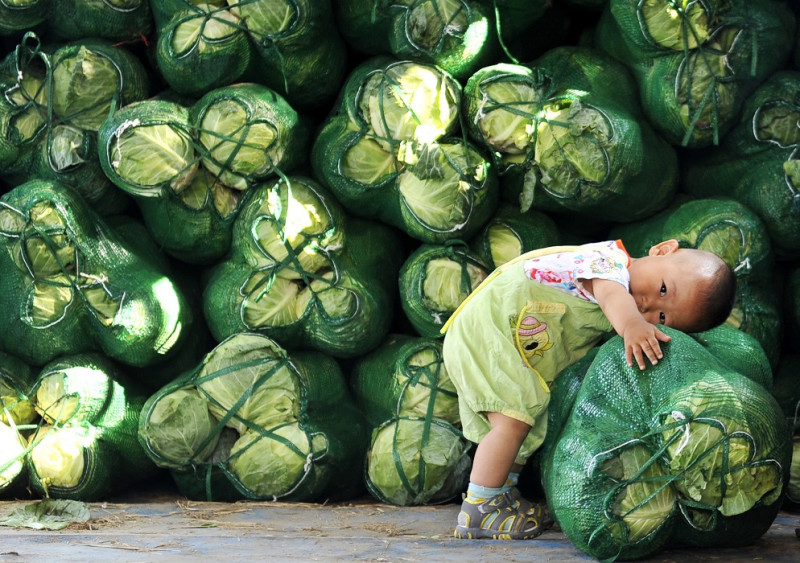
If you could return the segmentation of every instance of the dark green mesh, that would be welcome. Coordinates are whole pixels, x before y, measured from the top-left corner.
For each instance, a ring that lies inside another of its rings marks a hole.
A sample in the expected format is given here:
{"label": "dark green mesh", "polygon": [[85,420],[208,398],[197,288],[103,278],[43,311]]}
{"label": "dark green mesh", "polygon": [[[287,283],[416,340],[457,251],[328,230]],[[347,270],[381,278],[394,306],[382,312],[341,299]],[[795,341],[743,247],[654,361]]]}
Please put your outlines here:
{"label": "dark green mesh", "polygon": [[403,506],[410,506],[446,502],[459,495],[466,485],[470,469],[469,444],[461,434],[456,390],[450,380],[442,360],[440,340],[392,333],[378,349],[360,358],[354,363],[351,375],[351,385],[357,401],[373,430],[365,465],[365,479],[369,492],[382,502]]}
{"label": "dark green mesh", "polygon": [[348,211],[356,216],[379,219],[402,230],[421,242],[440,243],[453,238],[470,238],[495,211],[498,193],[497,178],[489,162],[474,145],[459,137],[460,85],[453,77],[432,65],[377,56],[358,66],[349,76],[340,95],[339,102],[323,125],[312,146],[311,163],[316,178],[331,189]]}
{"label": "dark green mesh", "polygon": [[715,145],[738,119],[743,101],[764,79],[783,66],[790,56],[795,32],[795,18],[785,2],[770,0],[710,0],[702,2],[677,3],[671,0],[659,0],[652,2],[632,2],[628,0],[610,0],[595,30],[595,45],[613,55],[630,68],[639,85],[643,109],[654,127],[672,144],[693,147]]}
{"label": "dark green mesh", "polygon": [[233,221],[241,209],[243,193],[265,180],[288,171],[305,162],[308,133],[307,126],[294,109],[280,96],[265,86],[253,83],[243,83],[214,89],[188,108],[175,102],[153,99],[127,105],[106,120],[99,132],[100,163],[111,181],[136,199],[148,228],[165,251],[184,262],[203,264],[218,261],[230,248]]}
{"label": "dark green mesh", "polygon": [[103,172],[97,156],[97,131],[111,109],[146,97],[149,89],[148,73],[143,64],[129,51],[104,40],[82,39],[56,48],[42,46],[34,33],[28,33],[2,63],[0,86],[4,94],[0,102],[0,121],[4,122],[3,140],[0,144],[15,147],[6,159],[0,150],[1,176],[10,183],[17,184],[35,178],[58,181],[69,186],[79,193],[101,214],[120,212],[127,206],[127,197],[116,189]]}
{"label": "dark green mesh", "polygon": [[27,461],[33,490],[41,496],[79,500],[88,502],[106,499],[110,495],[136,483],[145,481],[156,473],[157,468],[145,453],[137,439],[138,418],[147,396],[144,390],[125,375],[107,357],[97,354],[81,354],[62,358],[45,366],[32,386],[30,397],[41,417],[40,425],[31,437]]}
{"label": "dark green mesh", "polygon": [[775,372],[774,386],[772,392],[793,430],[792,444],[793,452],[783,509],[795,512],[800,512],[800,354],[792,352],[782,355]]}
{"label": "dark green mesh", "polygon": [[292,104],[304,109],[317,108],[330,101],[338,91],[345,72],[346,58],[345,45],[332,23],[333,18],[330,0],[239,0],[233,3],[201,3],[188,0],[164,0],[152,4],[158,32],[156,63],[167,83],[177,91],[198,96],[216,88],[239,81],[250,80],[266,85],[287,98]]}
{"label": "dark green mesh", "polygon": [[516,206],[503,202],[477,235],[469,241],[471,248],[490,271],[513,258],[531,250],[553,246],[561,241],[558,225],[552,218],[540,211],[531,209],[524,213]]}
{"label": "dark green mesh", "polygon": [[51,0],[20,0],[11,5],[7,2],[0,3],[0,36],[5,35],[11,35],[17,32],[22,32],[30,30],[46,21],[50,7]]}
{"label": "dark green mesh", "polygon": [[792,353],[800,353],[800,264],[791,264],[787,269],[785,276],[785,280],[784,293],[782,298],[784,326],[783,341],[785,351]]}
{"label": "dark green mesh", "polygon": [[363,489],[360,470],[368,438],[366,425],[347,388],[344,376],[336,361],[321,353],[300,351],[289,354],[268,337],[250,333],[241,333],[228,338],[207,354],[201,363],[151,396],[145,405],[139,421],[139,440],[155,464],[169,469],[182,494],[196,500],[229,501],[240,499],[310,501],[351,498]]}
{"label": "dark green mesh", "polygon": [[769,528],[780,508],[790,455],[789,429],[777,403],[766,388],[738,372],[733,366],[717,360],[715,355],[688,335],[665,328],[673,340],[664,345],[665,357],[643,372],[625,365],[623,340],[616,336],[600,347],[576,393],[573,386],[563,386],[566,394],[575,396],[571,410],[556,409],[566,421],[562,428],[548,435],[543,471],[545,491],[550,508],[567,537],[584,552],[599,559],[633,559],[653,555],[665,547],[680,545],[730,547],[752,543]]}
{"label": "dark green mesh", "polygon": [[624,66],[600,51],[579,47],[562,46],[552,49],[528,66],[502,63],[483,68],[470,77],[464,89],[464,113],[471,137],[491,152],[500,175],[503,199],[518,205],[523,212],[532,207],[546,211],[625,222],[641,219],[665,207],[677,189],[678,171],[676,153],[644,120],[639,107],[635,85]]}
{"label": "dark green mesh", "polygon": [[735,198],[754,211],[763,219],[777,253],[794,257],[800,254],[800,161],[796,152],[800,144],[800,133],[797,124],[800,119],[800,71],[785,71],[774,74],[746,100],[740,119],[718,146],[698,153],[690,153],[684,177],[686,192],[697,197],[727,196]]}
{"label": "dark green mesh", "polygon": [[27,469],[25,461],[25,452],[27,445],[27,439],[34,429],[38,416],[30,399],[29,393],[35,374],[27,364],[8,354],[0,352],[0,416],[0,488],[0,498],[12,498],[28,495],[25,490],[27,483]]}
{"label": "dark green mesh", "polygon": [[774,367],[780,353],[782,317],[773,277],[774,257],[769,235],[763,222],[752,210],[736,200],[719,197],[684,201],[653,217],[629,225],[618,225],[611,230],[610,237],[622,239],[632,256],[645,256],[652,246],[664,240],[676,238],[682,247],[699,248],[713,252],[721,257],[733,268],[738,280],[737,301],[727,323],[755,337],[764,349]]}
{"label": "dark green mesh", "polygon": [[235,222],[231,254],[216,266],[210,276],[203,298],[205,315],[212,333],[218,341],[238,332],[257,332],[268,336],[289,349],[310,348],[339,357],[354,357],[373,349],[384,339],[391,323],[401,249],[395,232],[377,222],[348,219],[330,193],[310,178],[295,176],[260,186],[253,191]]}
{"label": "dark green mesh", "polygon": [[345,39],[354,50],[371,55],[392,55],[400,59],[408,59],[434,64],[458,78],[465,78],[477,69],[495,59],[499,52],[494,22],[494,14],[490,3],[471,0],[338,0],[335,4],[338,26]]}
{"label": "dark green mesh", "polygon": [[0,336],[0,347],[34,365],[40,366],[62,355],[91,351],[103,352],[113,359],[135,366],[145,366],[167,360],[182,343],[192,324],[192,313],[180,289],[163,273],[137,254],[72,190],[56,182],[32,180],[15,188],[0,198],[0,296],[0,309],[7,312]]}
{"label": "dark green mesh", "polygon": [[420,336],[436,339],[444,338],[440,330],[463,300],[487,277],[491,270],[465,243],[458,241],[451,241],[447,244],[437,245],[423,244],[409,255],[400,270],[399,281],[400,304],[408,320]]}
{"label": "dark green mesh", "polygon": [[149,0],[51,0],[52,4],[47,19],[49,32],[61,39],[81,39],[87,37],[99,37],[118,41],[139,39],[149,34],[153,26]]}

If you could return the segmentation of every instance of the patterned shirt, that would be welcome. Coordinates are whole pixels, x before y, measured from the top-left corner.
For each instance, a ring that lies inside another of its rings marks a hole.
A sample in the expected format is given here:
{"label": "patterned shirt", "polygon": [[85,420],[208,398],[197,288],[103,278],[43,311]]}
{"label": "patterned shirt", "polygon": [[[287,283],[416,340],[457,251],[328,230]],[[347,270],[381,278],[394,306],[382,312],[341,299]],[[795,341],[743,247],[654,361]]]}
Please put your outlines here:
{"label": "patterned shirt", "polygon": [[559,252],[525,260],[523,266],[526,275],[531,279],[588,301],[597,302],[592,294],[584,290],[581,279],[606,279],[618,282],[629,291],[630,279],[628,268],[630,264],[630,256],[620,240],[584,244],[574,251]]}

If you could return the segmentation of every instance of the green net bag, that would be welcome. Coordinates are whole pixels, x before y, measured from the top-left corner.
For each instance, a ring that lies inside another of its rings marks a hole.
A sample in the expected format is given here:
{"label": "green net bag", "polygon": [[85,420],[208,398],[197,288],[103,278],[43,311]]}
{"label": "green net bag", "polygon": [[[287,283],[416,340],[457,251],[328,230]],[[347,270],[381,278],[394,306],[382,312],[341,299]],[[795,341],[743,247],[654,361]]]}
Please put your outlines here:
{"label": "green net bag", "polygon": [[469,241],[470,247],[490,271],[518,256],[531,250],[557,245],[561,241],[558,224],[545,213],[532,209],[522,213],[518,207],[502,201],[496,212],[486,223],[479,233]]}
{"label": "green net bag", "polygon": [[50,7],[51,0],[2,0],[0,3],[0,36],[8,35],[12,35],[16,33],[28,31],[42,24],[46,21]]}
{"label": "green net bag", "polygon": [[205,356],[201,363],[152,395],[144,406],[139,422],[139,440],[155,464],[169,469],[181,492],[192,499],[226,501],[239,499],[308,501],[349,498],[363,490],[359,470],[367,442],[366,425],[347,388],[343,373],[334,359],[321,353],[297,351],[290,355],[270,338],[252,333],[241,333],[226,339]]}
{"label": "green net bag", "polygon": [[468,479],[471,462],[468,443],[461,434],[457,395],[442,361],[440,340],[392,333],[379,348],[360,358],[354,363],[350,379],[355,398],[373,429],[369,448],[365,460],[365,479],[369,493],[382,502],[402,506],[409,506],[442,503],[451,500],[462,492]]}
{"label": "green net bag", "polygon": [[232,224],[241,208],[243,193],[259,183],[304,163],[308,136],[307,126],[294,109],[280,96],[265,86],[253,83],[240,83],[212,90],[188,108],[175,102],[159,99],[145,100],[122,108],[104,122],[99,133],[100,163],[108,177],[120,188],[135,198],[149,230],[167,253],[185,262],[203,264],[215,262],[230,248]]}
{"label": "green net bag", "polygon": [[351,214],[362,217],[375,218],[400,229],[421,242],[440,243],[453,238],[466,239],[475,234],[495,210],[499,191],[497,179],[489,162],[475,146],[459,137],[459,106],[461,87],[453,77],[433,65],[376,57],[358,66],[349,76],[340,95],[339,102],[322,126],[312,145],[311,162],[315,177],[329,188]]}
{"label": "green net bag", "polygon": [[800,354],[793,352],[789,352],[782,355],[776,370],[772,392],[793,430],[792,443],[792,458],[783,509],[792,512],[800,512]]}
{"label": "green net bag", "polygon": [[753,543],[770,527],[780,508],[790,453],[789,429],[775,400],[765,388],[722,362],[688,335],[665,328],[673,340],[665,345],[665,358],[645,372],[626,366],[622,339],[616,336],[601,347],[584,377],[568,419],[544,463],[544,485],[550,508],[567,537],[584,552],[599,559],[633,559],[653,555],[663,548],[681,545],[701,547],[731,547]]}
{"label": "green net bag", "polygon": [[401,250],[395,233],[379,223],[347,218],[341,208],[327,190],[310,178],[294,176],[263,185],[254,191],[235,222],[231,254],[213,269],[203,295],[203,307],[211,332],[218,341],[238,332],[256,332],[269,336],[286,348],[312,348],[340,358],[358,356],[377,346],[388,332],[391,322]]}
{"label": "green net bag", "polygon": [[763,347],[774,366],[779,356],[782,330],[782,316],[779,310],[779,301],[772,277],[774,258],[770,239],[763,221],[750,209],[736,200],[719,197],[678,202],[663,212],[640,222],[613,227],[610,237],[622,239],[632,256],[645,256],[652,245],[674,237],[682,247],[699,248],[713,252],[724,259],[736,274],[738,284],[736,302],[727,323],[753,336]]}
{"label": "green net bag", "polygon": [[595,45],[617,58],[630,68],[639,85],[643,109],[654,128],[672,144],[690,147],[701,147],[717,143],[738,119],[743,101],[764,79],[783,66],[790,56],[796,25],[795,18],[785,2],[770,0],[727,0],[691,1],[655,0],[640,2],[610,0],[597,24],[594,37]]}
{"label": "green net bag", "polygon": [[408,320],[420,336],[431,338],[443,338],[440,330],[461,303],[489,274],[491,270],[465,243],[456,241],[440,245],[423,244],[408,256],[400,270],[399,277],[400,304]]}
{"label": "green net bag", "polygon": [[27,461],[33,490],[43,497],[74,499],[88,502],[106,499],[112,494],[155,475],[157,467],[147,456],[138,441],[137,435],[139,415],[148,394],[106,357],[98,354],[88,353],[63,357],[44,366],[32,386],[30,397],[42,421],[29,440]]}
{"label": "green net bag", "polygon": [[436,65],[457,78],[464,78],[496,57],[498,53],[498,45],[491,6],[484,2],[473,0],[340,0],[335,3],[338,26],[344,38],[353,49],[371,55],[391,55],[400,59],[409,59]]}
{"label": "green net bag", "polygon": [[347,70],[348,56],[345,43],[335,22],[331,0],[228,0],[231,11],[239,14],[246,26],[246,32],[253,47],[253,55],[246,76],[255,81],[263,83],[285,96],[293,105],[304,111],[327,110],[330,104],[338,93]]}
{"label": "green net bag", "polygon": [[800,162],[796,151],[800,143],[800,131],[796,125],[800,116],[800,71],[784,71],[772,75],[745,101],[741,117],[722,140],[720,145],[698,153],[690,153],[684,174],[684,191],[696,197],[728,196],[742,202],[762,218],[769,233],[776,253],[792,257],[800,255]]}
{"label": "green net bag", "polygon": [[53,0],[47,19],[49,33],[60,39],[80,39],[88,37],[96,37],[119,41],[139,39],[148,35],[153,27],[153,22],[149,0]]}
{"label": "green net bag", "polygon": [[790,265],[786,271],[784,291],[782,299],[783,309],[784,335],[783,344],[786,351],[790,353],[800,353],[800,264],[795,265]]}
{"label": "green net bag", "polygon": [[148,71],[135,55],[124,48],[99,39],[83,39],[65,44],[55,49],[41,45],[36,35],[28,32],[14,51],[7,56],[2,65],[2,87],[5,95],[0,105],[0,120],[5,122],[4,141],[16,147],[15,157],[2,168],[2,177],[14,185],[35,178],[53,180],[69,185],[104,215],[125,210],[128,200],[106,177],[100,165],[97,152],[97,131],[112,109],[146,97],[149,90]]}
{"label": "green net bag", "polygon": [[193,315],[180,288],[167,276],[133,251],[75,192],[56,182],[33,180],[18,186],[0,198],[0,267],[0,309],[7,312],[0,336],[0,347],[27,362],[40,366],[62,355],[90,351],[103,352],[113,359],[133,366],[145,366],[167,360],[182,343],[192,324]]}
{"label": "green net bag", "polygon": [[500,175],[503,199],[519,205],[522,212],[533,207],[541,210],[593,218],[608,222],[628,222],[646,217],[666,207],[677,189],[678,171],[676,153],[642,118],[635,85],[624,66],[598,50],[581,47],[562,46],[550,50],[530,65],[500,63],[480,69],[469,78],[464,89],[464,113],[471,137],[490,151]]}
{"label": "green net bag", "polygon": [[28,473],[26,463],[27,449],[27,438],[35,427],[38,416],[28,395],[36,373],[28,365],[11,355],[0,352],[0,426],[0,498],[11,498],[29,495],[26,491]]}

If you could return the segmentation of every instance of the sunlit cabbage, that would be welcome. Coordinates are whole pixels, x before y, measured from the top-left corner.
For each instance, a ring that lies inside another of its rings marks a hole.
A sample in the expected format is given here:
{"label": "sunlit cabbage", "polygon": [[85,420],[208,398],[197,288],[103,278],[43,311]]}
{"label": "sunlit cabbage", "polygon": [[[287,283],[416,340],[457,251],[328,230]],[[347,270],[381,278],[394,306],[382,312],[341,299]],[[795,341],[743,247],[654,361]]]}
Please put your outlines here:
{"label": "sunlit cabbage", "polygon": [[87,428],[81,426],[69,427],[63,427],[41,426],[32,437],[30,443],[31,449],[29,454],[32,466],[46,492],[50,487],[73,488],[80,484],[84,476],[85,466],[85,446],[92,441]]}
{"label": "sunlit cabbage", "polygon": [[218,423],[210,413],[208,401],[193,387],[178,389],[163,396],[153,403],[146,415],[151,424],[139,430],[140,439],[145,440],[149,449],[154,455],[156,463],[162,467],[181,466],[188,460],[205,461],[211,454],[217,445],[219,434],[212,432]]}
{"label": "sunlit cabbage", "polygon": [[0,494],[14,482],[23,471],[25,462],[27,444],[18,431],[8,425],[4,422],[0,422]]}
{"label": "sunlit cabbage", "polygon": [[677,2],[665,0],[646,0],[640,5],[644,23],[652,40],[659,45],[671,49],[681,51],[687,48],[692,49],[702,44],[708,39],[711,29],[709,24],[710,16],[703,4],[695,0],[681,0]]}
{"label": "sunlit cabbage", "polygon": [[37,414],[30,400],[24,397],[21,392],[13,387],[4,379],[0,379],[0,423],[5,424],[26,425],[36,420]]}

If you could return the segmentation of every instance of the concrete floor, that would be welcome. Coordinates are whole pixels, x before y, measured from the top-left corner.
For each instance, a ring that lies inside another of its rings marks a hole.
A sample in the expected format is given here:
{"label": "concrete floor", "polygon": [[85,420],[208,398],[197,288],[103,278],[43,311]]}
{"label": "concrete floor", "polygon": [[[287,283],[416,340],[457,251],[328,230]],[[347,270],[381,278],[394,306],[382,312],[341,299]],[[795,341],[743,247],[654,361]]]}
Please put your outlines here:
{"label": "concrete floor", "polygon": [[[458,510],[458,505],[404,508],[381,504],[370,500],[326,505],[287,503],[215,503],[188,501],[178,496],[160,495],[150,500],[138,499],[134,502],[91,503],[91,521],[73,525],[61,531],[44,531],[0,526],[0,562],[99,562],[216,561],[364,561],[387,562],[424,561],[591,561],[559,531],[548,531],[536,540],[513,542],[482,540],[459,540],[452,537],[452,530]],[[800,525],[800,515],[781,512],[770,530],[755,544],[746,548],[703,550],[668,550],[647,561],[709,561],[732,562],[760,560],[774,562],[800,562],[800,541],[795,531]],[[0,519],[31,501],[0,501]]]}

